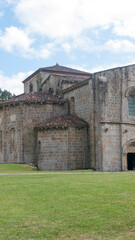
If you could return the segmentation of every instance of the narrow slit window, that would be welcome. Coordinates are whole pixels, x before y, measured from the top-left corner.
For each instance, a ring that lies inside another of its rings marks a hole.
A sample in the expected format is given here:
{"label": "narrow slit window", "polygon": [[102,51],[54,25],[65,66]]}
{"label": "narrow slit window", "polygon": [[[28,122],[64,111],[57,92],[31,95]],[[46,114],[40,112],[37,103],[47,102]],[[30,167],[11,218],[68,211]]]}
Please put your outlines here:
{"label": "narrow slit window", "polygon": [[29,88],[29,92],[33,92],[33,85],[34,84],[30,83]]}
{"label": "narrow slit window", "polygon": [[0,151],[2,151],[2,131],[0,131]]}
{"label": "narrow slit window", "polygon": [[15,148],[16,143],[15,140],[15,129],[13,127],[10,132],[11,136],[10,144],[11,150],[14,150]]}

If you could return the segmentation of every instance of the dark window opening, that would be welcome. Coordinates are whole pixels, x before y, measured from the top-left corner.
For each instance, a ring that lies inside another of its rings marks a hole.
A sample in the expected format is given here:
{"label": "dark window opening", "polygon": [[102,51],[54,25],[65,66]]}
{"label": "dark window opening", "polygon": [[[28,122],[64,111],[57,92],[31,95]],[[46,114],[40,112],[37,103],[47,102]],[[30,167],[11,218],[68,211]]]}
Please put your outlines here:
{"label": "dark window opening", "polygon": [[54,91],[53,88],[49,88],[49,93],[53,94]]}
{"label": "dark window opening", "polygon": [[75,114],[75,101],[74,97],[71,97],[70,102],[70,112],[71,114]]}
{"label": "dark window opening", "polygon": [[33,85],[34,84],[30,83],[29,88],[29,92],[32,92],[33,90]]}
{"label": "dark window opening", "polygon": [[130,170],[135,170],[135,153],[128,153],[127,156],[127,169]]}
{"label": "dark window opening", "polygon": [[11,151],[15,149],[16,145],[15,136],[15,128],[12,128],[10,132],[11,137],[10,142],[10,149]]}

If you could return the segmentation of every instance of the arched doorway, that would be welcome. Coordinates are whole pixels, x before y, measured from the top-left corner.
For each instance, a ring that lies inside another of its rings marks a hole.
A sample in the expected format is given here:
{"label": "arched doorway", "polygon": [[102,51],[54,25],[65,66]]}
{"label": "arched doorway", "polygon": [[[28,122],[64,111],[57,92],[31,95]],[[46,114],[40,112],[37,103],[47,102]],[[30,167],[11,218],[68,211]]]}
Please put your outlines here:
{"label": "arched doorway", "polygon": [[128,149],[127,158],[127,170],[135,170],[135,142],[133,142],[129,145]]}
{"label": "arched doorway", "polygon": [[128,170],[135,170],[135,139],[131,139],[133,140],[129,140],[124,146],[123,151],[124,156],[125,154],[126,168]]}

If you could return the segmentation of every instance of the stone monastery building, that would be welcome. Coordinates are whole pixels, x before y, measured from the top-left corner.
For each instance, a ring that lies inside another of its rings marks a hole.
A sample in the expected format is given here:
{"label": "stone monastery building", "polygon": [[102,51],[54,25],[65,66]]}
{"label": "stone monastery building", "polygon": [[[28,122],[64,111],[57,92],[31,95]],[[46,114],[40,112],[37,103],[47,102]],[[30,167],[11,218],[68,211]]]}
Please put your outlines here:
{"label": "stone monastery building", "polygon": [[55,66],[42,68],[39,69],[23,81],[24,87],[24,93],[0,104],[0,163],[31,163],[37,166],[39,170],[60,170],[83,169],[90,168],[101,171],[135,170],[135,65],[126,66],[108,70],[92,74],[87,72],[77,70],[61,66],[57,64]]}

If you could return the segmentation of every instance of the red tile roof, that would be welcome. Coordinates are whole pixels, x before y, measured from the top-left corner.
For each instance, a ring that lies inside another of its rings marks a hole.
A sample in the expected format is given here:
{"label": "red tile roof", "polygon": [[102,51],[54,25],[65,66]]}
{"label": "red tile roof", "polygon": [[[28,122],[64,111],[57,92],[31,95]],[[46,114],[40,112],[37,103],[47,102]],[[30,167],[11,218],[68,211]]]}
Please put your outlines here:
{"label": "red tile roof", "polygon": [[12,98],[7,101],[1,102],[0,105],[3,105],[17,103],[21,102],[28,103],[33,103],[37,102],[46,103],[63,103],[67,101],[63,99],[61,99],[59,98],[54,96],[51,94],[43,92],[31,92],[33,93],[23,94],[19,95]]}
{"label": "red tile roof", "polygon": [[65,116],[60,116],[54,117],[45,121],[41,123],[36,125],[35,128],[39,129],[46,128],[52,128],[69,127],[86,127],[87,125],[87,123],[80,119],[76,116],[72,115],[63,115]]}
{"label": "red tile roof", "polygon": [[40,68],[24,80],[23,83],[27,82],[27,81],[35,75],[40,72],[56,73],[70,74],[71,76],[71,74],[76,75],[81,75],[92,76],[92,74],[88,72],[82,71],[75,69],[70,68],[58,65],[57,63],[56,65],[48,67]]}
{"label": "red tile roof", "polygon": [[56,65],[49,67],[41,68],[42,70],[49,71],[59,72],[68,73],[66,72],[70,73],[83,74],[91,75],[89,74],[91,73],[83,71],[75,69],[70,68],[63,66],[61,66],[57,64]]}

